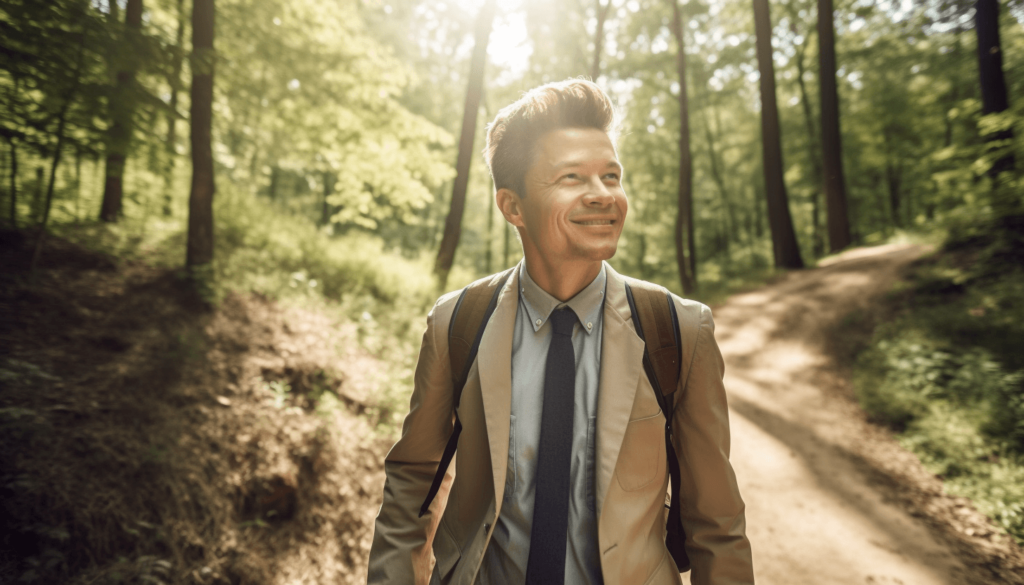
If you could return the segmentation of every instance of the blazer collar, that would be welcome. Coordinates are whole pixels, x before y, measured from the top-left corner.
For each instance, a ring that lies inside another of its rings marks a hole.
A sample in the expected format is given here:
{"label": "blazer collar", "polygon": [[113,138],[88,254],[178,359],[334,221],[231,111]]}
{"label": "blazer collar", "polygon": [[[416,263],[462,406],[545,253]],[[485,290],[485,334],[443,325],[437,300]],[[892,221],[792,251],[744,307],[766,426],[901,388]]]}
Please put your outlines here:
{"label": "blazer collar", "polygon": [[600,520],[605,498],[613,475],[628,423],[642,370],[642,358],[645,344],[635,332],[625,290],[625,279],[605,262],[608,277],[604,313],[599,386],[595,459],[597,488],[596,495],[597,513]]}
{"label": "blazer collar", "polygon": [[499,294],[497,304],[483,335],[478,351],[477,364],[485,418],[485,424],[491,459],[495,502],[495,516],[500,513],[507,469],[510,424],[512,375],[511,370],[513,336],[518,305],[519,271],[517,266]]}

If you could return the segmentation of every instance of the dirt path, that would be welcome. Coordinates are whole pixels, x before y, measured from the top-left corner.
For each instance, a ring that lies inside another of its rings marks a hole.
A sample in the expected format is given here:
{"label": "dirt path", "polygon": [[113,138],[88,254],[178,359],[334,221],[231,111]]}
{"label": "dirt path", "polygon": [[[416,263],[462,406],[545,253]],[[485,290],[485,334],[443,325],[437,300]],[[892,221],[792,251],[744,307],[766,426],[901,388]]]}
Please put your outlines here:
{"label": "dirt path", "polygon": [[857,315],[867,315],[900,274],[924,249],[917,246],[887,246],[850,251],[826,267],[790,274],[781,281],[757,291],[734,297],[715,311],[718,338],[727,366],[726,382],[732,411],[733,461],[747,506],[748,534],[753,544],[756,579],[759,584],[962,584],[1014,582],[1020,551],[1001,538],[966,501],[942,495],[941,484],[884,431],[866,422],[852,398],[846,376],[831,354],[844,334],[857,329]]}

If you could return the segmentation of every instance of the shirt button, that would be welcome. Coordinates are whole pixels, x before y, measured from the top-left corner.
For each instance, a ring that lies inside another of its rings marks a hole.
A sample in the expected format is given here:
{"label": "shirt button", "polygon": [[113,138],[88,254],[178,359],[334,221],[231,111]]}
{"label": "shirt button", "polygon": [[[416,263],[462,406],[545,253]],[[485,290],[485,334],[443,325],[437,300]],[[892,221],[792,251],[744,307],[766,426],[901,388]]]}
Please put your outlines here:
{"label": "shirt button", "polygon": [[536,326],[541,326],[543,322],[542,321],[541,319],[537,319],[535,322]]}
{"label": "shirt button", "polygon": [[586,325],[587,329],[590,330],[591,330],[593,326],[592,322],[588,322]]}

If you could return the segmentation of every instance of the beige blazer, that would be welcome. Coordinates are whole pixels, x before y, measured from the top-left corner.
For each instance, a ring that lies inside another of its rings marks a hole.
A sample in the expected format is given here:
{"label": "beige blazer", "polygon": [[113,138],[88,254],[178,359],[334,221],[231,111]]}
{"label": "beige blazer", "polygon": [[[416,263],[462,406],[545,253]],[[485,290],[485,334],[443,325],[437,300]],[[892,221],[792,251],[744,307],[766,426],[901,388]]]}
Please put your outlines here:
{"label": "beige blazer", "polygon": [[[368,583],[425,585],[429,583],[472,585],[502,505],[509,446],[512,338],[518,303],[518,271],[514,271],[499,297],[462,394],[458,414],[463,426],[456,457],[429,512],[421,519],[417,516],[454,423],[447,331],[459,291],[442,296],[429,313],[415,375],[411,404],[400,438],[386,457],[383,503],[377,516],[369,562]],[[602,572],[606,585],[676,585],[682,581],[664,542],[669,478],[664,440],[665,418],[642,366],[644,342],[635,334],[621,276],[609,266],[599,382],[595,467],[599,546]],[[726,396],[723,384],[724,363],[714,337],[714,326],[709,308],[699,303],[675,297],[685,363],[690,365],[675,394],[674,447],[681,465],[682,517],[694,585],[736,585],[753,583],[750,545],[745,535],[744,506],[729,459],[729,429]]]}

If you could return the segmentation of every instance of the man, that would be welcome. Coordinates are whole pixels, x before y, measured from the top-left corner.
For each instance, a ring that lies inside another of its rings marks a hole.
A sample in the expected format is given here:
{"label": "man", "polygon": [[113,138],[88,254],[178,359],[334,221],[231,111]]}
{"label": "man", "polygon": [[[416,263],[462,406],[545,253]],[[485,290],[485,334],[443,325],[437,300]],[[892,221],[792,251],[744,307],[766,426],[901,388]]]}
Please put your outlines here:
{"label": "man", "polygon": [[[665,544],[667,473],[664,412],[643,367],[644,343],[634,330],[624,280],[605,261],[613,256],[629,208],[612,134],[614,114],[610,99],[591,81],[573,80],[538,87],[501,111],[489,128],[485,153],[496,187],[495,199],[506,220],[517,228],[525,255],[500,292],[456,409],[462,429],[455,458],[427,514],[418,514],[456,421],[447,332],[460,292],[443,295],[428,315],[410,406],[401,437],[386,458],[384,497],[376,522],[369,563],[368,583],[516,584],[539,583],[667,585],[681,583],[679,571]],[[708,307],[672,296],[680,327],[686,376],[680,377],[673,409],[673,445],[680,467],[681,518],[695,585],[752,584],[751,551],[745,532],[744,508],[728,458],[729,434],[722,359],[713,335],[714,327]]]}

